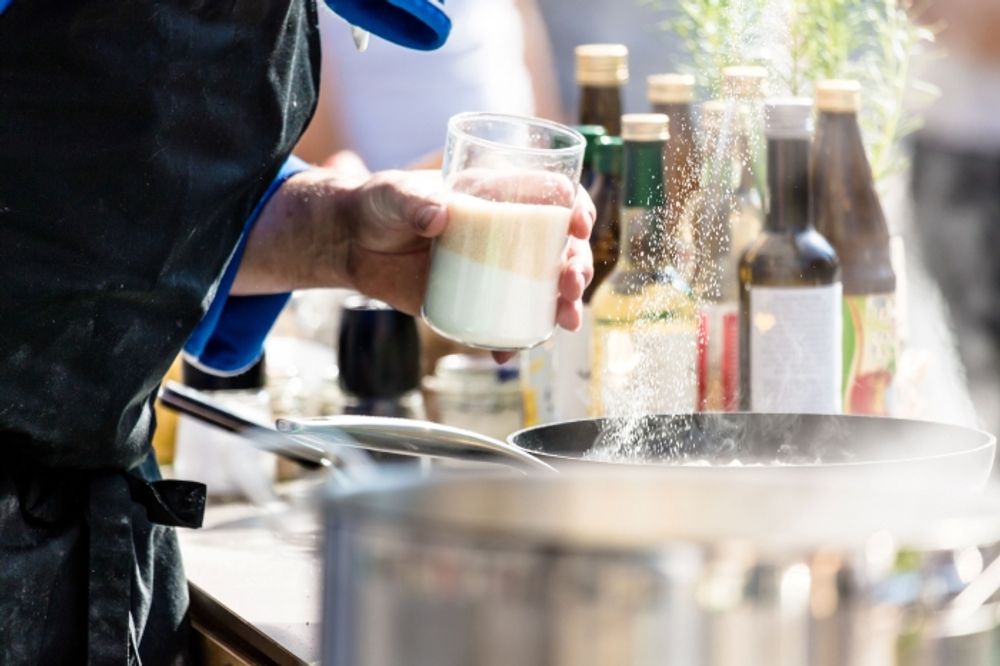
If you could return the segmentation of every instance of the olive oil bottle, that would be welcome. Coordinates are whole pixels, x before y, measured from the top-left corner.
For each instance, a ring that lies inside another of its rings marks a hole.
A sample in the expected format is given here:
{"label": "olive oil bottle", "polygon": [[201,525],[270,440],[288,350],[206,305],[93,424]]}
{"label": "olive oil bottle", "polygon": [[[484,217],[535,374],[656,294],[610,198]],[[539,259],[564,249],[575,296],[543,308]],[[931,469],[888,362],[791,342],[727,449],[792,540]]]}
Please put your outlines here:
{"label": "olive oil bottle", "polygon": [[813,202],[817,228],[836,250],[841,265],[843,286],[843,408],[845,413],[878,415],[890,413],[897,347],[895,304],[896,277],[890,261],[890,236],[865,152],[857,119],[860,102],[860,87],[856,81],[822,81],[816,87],[817,130],[812,152]]}
{"label": "olive oil bottle", "polygon": [[577,46],[575,50],[576,80],[580,90],[578,124],[583,125],[599,125],[605,128],[608,135],[617,136],[621,135],[622,95],[622,87],[628,82],[628,48],[622,44],[587,44]]}
{"label": "olive oil bottle", "polygon": [[697,315],[690,288],[671,263],[665,207],[664,166],[664,145],[669,135],[667,117],[662,114],[627,114],[622,119],[623,157],[620,257],[614,270],[597,290],[591,302],[593,314],[591,394],[590,412],[594,415],[628,416],[649,413],[690,412],[696,408],[697,388],[695,369],[697,350]]}
{"label": "olive oil bottle", "polygon": [[807,98],[772,101],[765,106],[767,153],[768,208],[764,230],[743,255],[739,270],[741,289],[741,404],[744,409],[767,412],[837,413],[841,411],[842,331],[840,266],[835,251],[812,225],[809,194],[810,123],[812,104]]}

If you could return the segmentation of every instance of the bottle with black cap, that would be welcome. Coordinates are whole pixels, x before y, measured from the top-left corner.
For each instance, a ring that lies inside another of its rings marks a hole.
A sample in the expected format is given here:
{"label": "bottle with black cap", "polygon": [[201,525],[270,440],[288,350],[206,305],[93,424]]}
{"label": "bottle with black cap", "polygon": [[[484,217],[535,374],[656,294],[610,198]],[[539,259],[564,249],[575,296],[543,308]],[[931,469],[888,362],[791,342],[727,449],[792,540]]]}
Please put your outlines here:
{"label": "bottle with black cap", "polygon": [[[206,484],[210,497],[224,500],[247,498],[258,504],[265,504],[275,499],[272,486],[276,472],[276,456],[257,449],[243,437],[200,422],[190,417],[183,416],[179,419],[174,467],[178,477],[200,481]],[[266,390],[265,360],[263,355],[257,362],[242,372],[230,375],[221,374],[199,366],[186,357],[182,363],[182,382],[191,388],[204,392],[221,405],[245,417],[267,423],[271,421],[269,396]]]}
{"label": "bottle with black cap", "polygon": [[810,208],[809,171],[812,100],[794,98],[769,101],[765,107],[767,154],[768,207],[764,229],[743,255],[739,269],[741,289],[741,401],[743,409],[767,412],[816,413],[838,413],[841,409],[841,350],[842,330],[840,262],[833,248],[814,227]]}

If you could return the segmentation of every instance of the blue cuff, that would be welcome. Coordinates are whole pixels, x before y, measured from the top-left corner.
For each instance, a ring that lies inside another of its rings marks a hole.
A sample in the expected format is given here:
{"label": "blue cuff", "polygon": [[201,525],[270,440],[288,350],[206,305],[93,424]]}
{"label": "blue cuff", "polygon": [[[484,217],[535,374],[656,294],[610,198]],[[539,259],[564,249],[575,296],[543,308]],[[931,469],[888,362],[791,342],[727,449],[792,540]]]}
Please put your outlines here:
{"label": "blue cuff", "polygon": [[235,374],[253,365],[261,357],[265,338],[290,297],[289,293],[254,296],[230,296],[230,292],[244,252],[249,233],[266,203],[283,182],[293,175],[311,167],[297,157],[289,157],[247,220],[243,234],[221,279],[214,298],[205,315],[185,344],[184,351],[198,365],[225,374]]}
{"label": "blue cuff", "polygon": [[324,0],[331,10],[352,25],[368,31],[386,40],[407,48],[427,51],[437,49],[445,43],[451,30],[451,21],[444,9],[444,0]]}

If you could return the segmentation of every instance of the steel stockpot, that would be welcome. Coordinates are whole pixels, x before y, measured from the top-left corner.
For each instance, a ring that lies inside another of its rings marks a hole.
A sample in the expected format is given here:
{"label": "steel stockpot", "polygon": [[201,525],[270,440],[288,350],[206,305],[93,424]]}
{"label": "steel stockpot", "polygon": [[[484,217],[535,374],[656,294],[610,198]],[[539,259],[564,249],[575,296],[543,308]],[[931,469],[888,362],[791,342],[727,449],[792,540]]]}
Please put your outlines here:
{"label": "steel stockpot", "polygon": [[996,660],[1000,542],[1000,497],[991,490],[958,494],[928,482],[922,490],[894,488],[891,475],[882,483],[824,484],[808,477],[761,475],[750,469],[737,476],[715,469],[580,469],[549,476],[481,475],[432,480],[382,479],[379,486],[347,494],[330,490],[326,516],[324,663],[336,666],[581,666],[596,665],[769,666],[982,665]]}

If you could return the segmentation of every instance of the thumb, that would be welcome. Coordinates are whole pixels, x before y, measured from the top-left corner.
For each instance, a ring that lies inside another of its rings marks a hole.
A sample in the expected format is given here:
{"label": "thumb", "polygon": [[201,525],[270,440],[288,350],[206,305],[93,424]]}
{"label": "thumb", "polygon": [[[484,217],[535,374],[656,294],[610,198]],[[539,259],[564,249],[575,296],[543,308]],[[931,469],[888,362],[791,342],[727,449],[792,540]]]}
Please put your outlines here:
{"label": "thumb", "polygon": [[447,210],[441,191],[441,179],[435,172],[420,172],[387,171],[374,174],[362,188],[366,191],[367,213],[384,225],[399,230],[408,230],[420,236],[430,238],[443,232],[447,224]]}

